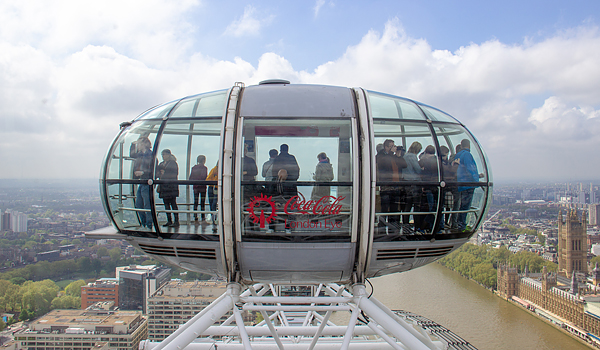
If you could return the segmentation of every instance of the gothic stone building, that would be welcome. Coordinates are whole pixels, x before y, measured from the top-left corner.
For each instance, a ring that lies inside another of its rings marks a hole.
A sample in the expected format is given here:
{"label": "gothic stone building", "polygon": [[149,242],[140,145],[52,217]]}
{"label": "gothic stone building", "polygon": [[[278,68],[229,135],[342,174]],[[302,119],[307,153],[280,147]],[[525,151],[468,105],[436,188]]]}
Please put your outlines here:
{"label": "gothic stone building", "polygon": [[558,272],[565,277],[571,277],[573,271],[587,273],[587,226],[584,213],[579,220],[576,210],[571,210],[566,213],[564,220],[563,219],[562,210],[559,214],[558,221],[559,240],[558,245],[558,263],[559,265]]}
{"label": "gothic stone building", "polygon": [[558,289],[556,273],[547,273],[546,267],[544,267],[540,278],[530,278],[527,273],[519,275],[516,268],[512,268],[505,266],[498,266],[498,275],[497,284],[498,294],[508,299],[515,297],[532,304],[534,308],[540,308],[549,312],[565,320],[571,324],[595,335],[600,337],[600,307],[598,307],[599,302],[588,302],[578,294],[578,287],[576,281],[569,291],[559,288]]}

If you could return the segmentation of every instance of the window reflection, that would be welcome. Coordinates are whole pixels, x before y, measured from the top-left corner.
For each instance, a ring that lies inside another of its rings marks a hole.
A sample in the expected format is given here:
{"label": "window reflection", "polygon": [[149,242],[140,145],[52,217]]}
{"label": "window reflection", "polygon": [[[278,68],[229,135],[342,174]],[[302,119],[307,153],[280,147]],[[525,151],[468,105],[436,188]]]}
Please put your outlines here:
{"label": "window reflection", "polygon": [[369,91],[368,94],[371,107],[371,112],[374,119],[406,119],[422,120],[426,119],[414,102],[410,101],[393,96]]}

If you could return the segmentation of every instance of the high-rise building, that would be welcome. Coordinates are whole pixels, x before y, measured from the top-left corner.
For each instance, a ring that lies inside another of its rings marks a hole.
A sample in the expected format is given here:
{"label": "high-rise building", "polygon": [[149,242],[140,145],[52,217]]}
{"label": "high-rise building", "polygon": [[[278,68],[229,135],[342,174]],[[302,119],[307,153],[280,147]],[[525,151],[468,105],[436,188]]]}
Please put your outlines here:
{"label": "high-rise building", "polygon": [[585,204],[586,202],[586,195],[584,191],[582,190],[583,191],[579,191],[577,199],[577,203],[580,204]]}
{"label": "high-rise building", "polygon": [[573,209],[567,212],[564,219],[561,211],[558,218],[558,258],[559,262],[558,273],[566,277],[570,277],[574,271],[585,273],[587,272],[587,227],[585,215],[583,213],[580,221],[578,217],[577,210]]}
{"label": "high-rise building", "polygon": [[57,350],[68,349],[90,350],[103,349],[138,349],[141,340],[147,339],[147,320],[140,312],[128,311],[65,310],[53,310],[29,324],[29,328],[18,331],[14,336],[16,341],[20,343],[20,349],[53,349]]}
{"label": "high-rise building", "polygon": [[148,323],[149,339],[155,341],[159,341],[164,339],[172,333],[182,324],[186,322],[201,311],[208,305],[226,291],[226,283],[222,282],[202,281],[170,281],[151,296],[148,300]]}
{"label": "high-rise building", "polygon": [[158,267],[154,265],[133,265],[129,266],[116,268],[116,277],[119,282],[118,295],[119,309],[124,310],[140,310],[146,313],[147,309],[147,298],[162,286],[170,281],[171,273],[171,269],[164,267]]}
{"label": "high-rise building", "polygon": [[20,212],[7,209],[2,215],[1,225],[0,227],[2,231],[6,231],[11,230],[14,232],[27,232],[27,215]]}
{"label": "high-rise building", "polygon": [[115,305],[119,305],[118,298],[118,289],[119,285],[117,279],[105,278],[107,279],[101,279],[81,287],[81,309],[85,309],[98,302],[104,302],[113,301]]}
{"label": "high-rise building", "polygon": [[600,204],[590,204],[588,214],[589,218],[589,225],[593,226],[600,225]]}
{"label": "high-rise building", "polygon": [[17,212],[15,212],[13,216],[11,218],[11,227],[14,233],[15,232],[27,232],[27,215],[23,213]]}
{"label": "high-rise building", "polygon": [[11,229],[10,226],[10,221],[11,223],[10,217],[11,215],[9,210],[8,210],[0,215],[2,215],[2,225],[1,230],[3,231],[7,231]]}

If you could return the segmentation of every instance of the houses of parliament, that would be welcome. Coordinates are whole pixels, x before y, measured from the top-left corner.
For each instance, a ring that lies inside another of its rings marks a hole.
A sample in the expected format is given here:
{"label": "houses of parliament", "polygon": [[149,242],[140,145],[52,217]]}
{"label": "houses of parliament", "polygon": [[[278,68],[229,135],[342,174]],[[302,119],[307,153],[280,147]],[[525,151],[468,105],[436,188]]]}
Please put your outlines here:
{"label": "houses of parliament", "polygon": [[600,269],[597,265],[592,269],[588,268],[587,255],[587,225],[584,212],[581,216],[575,209],[559,213],[558,222],[559,237],[558,246],[558,272],[550,272],[544,267],[541,273],[529,273],[527,266],[520,274],[517,268],[505,265],[498,266],[497,273],[497,292],[501,296],[517,303],[557,326],[566,330],[600,347]]}

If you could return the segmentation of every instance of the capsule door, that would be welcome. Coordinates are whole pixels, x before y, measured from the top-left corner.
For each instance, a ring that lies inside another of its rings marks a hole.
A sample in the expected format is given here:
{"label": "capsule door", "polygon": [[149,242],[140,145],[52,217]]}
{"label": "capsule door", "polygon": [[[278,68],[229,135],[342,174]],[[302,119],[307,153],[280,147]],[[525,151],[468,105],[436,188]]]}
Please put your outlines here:
{"label": "capsule door", "polygon": [[234,169],[234,187],[235,217],[234,222],[236,263],[243,280],[288,283],[348,281],[351,277],[355,263],[357,217],[354,213],[358,200],[354,186],[358,171],[354,155],[356,151],[356,121],[350,108],[347,115],[324,116],[320,118],[309,116],[291,118],[281,115],[259,116],[244,114],[242,110],[236,124],[236,139]]}

